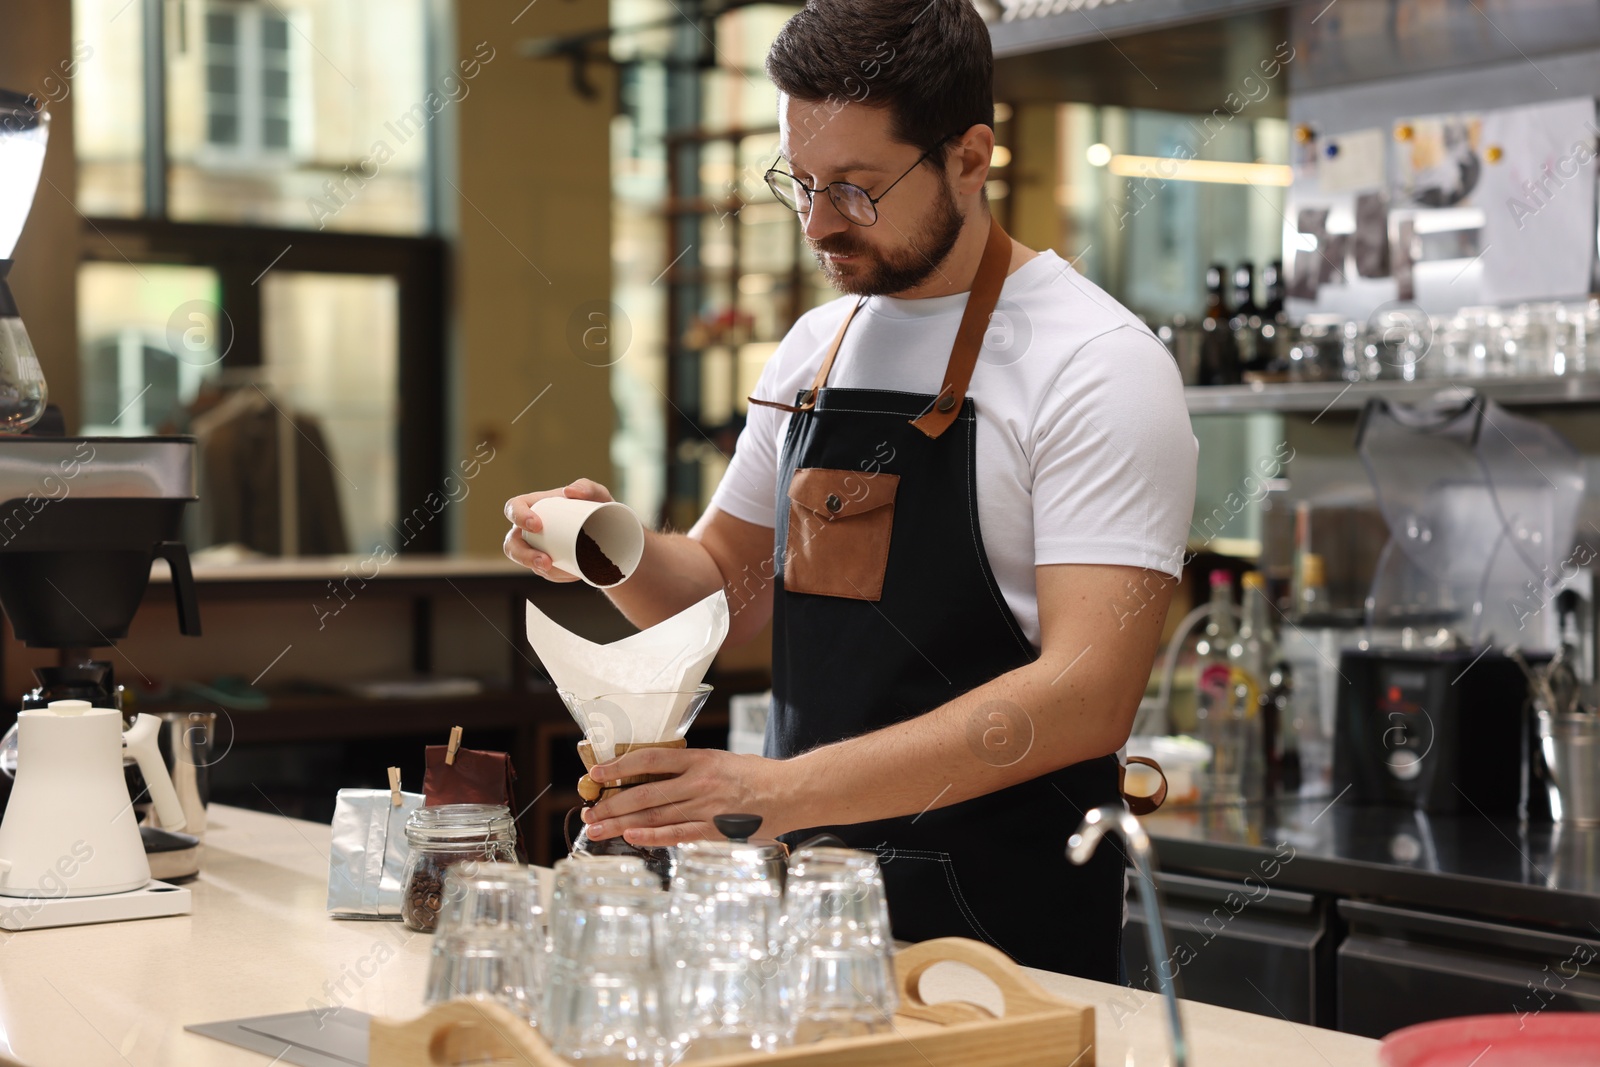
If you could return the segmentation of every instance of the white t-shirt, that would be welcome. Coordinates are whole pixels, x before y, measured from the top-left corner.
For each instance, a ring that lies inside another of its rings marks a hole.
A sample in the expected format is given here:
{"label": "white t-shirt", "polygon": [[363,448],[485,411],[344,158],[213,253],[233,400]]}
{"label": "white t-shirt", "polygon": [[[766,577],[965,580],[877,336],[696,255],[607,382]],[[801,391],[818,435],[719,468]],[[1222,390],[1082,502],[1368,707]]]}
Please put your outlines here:
{"label": "white t-shirt", "polygon": [[[1179,573],[1194,505],[1197,450],[1175,361],[1157,338],[1134,315],[1048,250],[1007,277],[969,388],[977,411],[976,470],[979,522],[987,557],[1007,603],[1036,649],[1040,639],[1034,567],[1046,564],[1111,564]],[[962,294],[915,300],[873,296],[850,324],[827,386],[938,393],[967,297]],[[729,467],[710,504],[751,524],[775,526],[777,465],[790,414],[753,404]],[[857,297],[839,298],[804,314],[787,334],[761,375],[754,396],[793,404],[797,391],[809,386],[840,324]]]}

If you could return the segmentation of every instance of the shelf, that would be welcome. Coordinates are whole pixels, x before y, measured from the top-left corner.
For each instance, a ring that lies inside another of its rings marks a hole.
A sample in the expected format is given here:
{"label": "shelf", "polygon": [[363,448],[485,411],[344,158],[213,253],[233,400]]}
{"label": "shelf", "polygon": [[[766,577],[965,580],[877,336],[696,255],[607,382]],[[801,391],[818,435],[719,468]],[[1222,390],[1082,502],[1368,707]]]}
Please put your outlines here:
{"label": "shelf", "polygon": [[141,700],[135,710],[157,714],[168,711],[218,711],[218,744],[356,740],[429,733],[457,724],[469,729],[514,729],[539,722],[562,722],[568,715],[551,687],[544,686],[521,694],[492,690],[464,697],[382,700],[343,694],[271,694],[269,707],[255,711],[227,710],[216,705],[193,702]]}
{"label": "shelf", "polygon": [[1411,382],[1387,380],[1354,383],[1336,382],[1301,382],[1184,388],[1190,414],[1228,414],[1258,412],[1308,413],[1360,410],[1374,396],[1401,402],[1415,402],[1447,389],[1471,389],[1506,406],[1533,405],[1600,404],[1600,374],[1563,377],[1453,379],[1431,379]]}

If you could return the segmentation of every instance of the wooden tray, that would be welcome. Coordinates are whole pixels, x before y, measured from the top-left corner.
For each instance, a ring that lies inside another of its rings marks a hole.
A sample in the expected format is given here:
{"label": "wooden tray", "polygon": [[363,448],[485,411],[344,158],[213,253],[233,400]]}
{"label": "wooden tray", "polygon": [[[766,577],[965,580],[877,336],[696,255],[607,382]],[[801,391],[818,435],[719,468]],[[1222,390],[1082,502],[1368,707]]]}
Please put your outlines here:
{"label": "wooden tray", "polygon": [[[772,1054],[732,1055],[693,1061],[697,1067],[1079,1067],[1094,1066],[1094,1008],[1066,1002],[1047,992],[1000,951],[970,939],[946,938],[916,944],[898,953],[895,959],[901,1002],[891,1033],[783,1048]],[[414,1021],[402,1022],[374,1019],[370,1025],[369,1062],[377,1067],[438,1067],[455,1064],[567,1067],[569,1062],[555,1055],[536,1031],[496,1002],[460,999],[439,1005]],[[991,980],[1003,994],[1006,1015],[998,1019],[982,1007],[962,1002],[926,1003],[918,993],[922,976],[929,967],[944,960],[967,964]]]}

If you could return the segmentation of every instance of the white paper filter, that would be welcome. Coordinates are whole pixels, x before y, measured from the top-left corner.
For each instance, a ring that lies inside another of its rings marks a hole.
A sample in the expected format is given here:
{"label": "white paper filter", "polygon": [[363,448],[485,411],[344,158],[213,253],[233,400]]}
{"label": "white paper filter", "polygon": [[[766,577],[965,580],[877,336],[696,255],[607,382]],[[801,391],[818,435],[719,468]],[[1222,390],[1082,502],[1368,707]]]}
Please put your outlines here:
{"label": "white paper filter", "polygon": [[700,684],[729,629],[729,610],[724,592],[719,590],[665,621],[607,645],[589,641],[558,625],[529,601],[526,614],[527,638],[558,687],[585,700],[610,699],[573,713],[599,760],[611,759],[618,741],[648,743],[672,738],[692,703],[693,690]]}

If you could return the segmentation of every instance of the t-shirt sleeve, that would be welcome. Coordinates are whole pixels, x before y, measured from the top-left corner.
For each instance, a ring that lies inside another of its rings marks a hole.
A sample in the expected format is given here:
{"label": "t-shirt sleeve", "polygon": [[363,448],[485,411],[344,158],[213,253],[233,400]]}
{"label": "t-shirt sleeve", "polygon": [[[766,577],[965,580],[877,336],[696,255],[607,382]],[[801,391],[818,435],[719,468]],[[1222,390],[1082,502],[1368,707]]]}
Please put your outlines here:
{"label": "t-shirt sleeve", "polygon": [[1124,325],[1089,340],[1067,363],[1041,400],[1032,424],[1031,451],[1036,564],[1126,565],[1179,575],[1193,513],[1197,467],[1197,449],[1177,368],[1164,346],[1148,332]]}
{"label": "t-shirt sleeve", "polygon": [[[779,442],[788,414],[776,408],[753,404],[749,406],[746,425],[740,432],[728,467],[712,495],[710,505],[738,519],[765,527],[776,527],[775,504]],[[780,388],[777,370],[783,350],[781,345],[764,367],[753,395],[763,399],[792,402],[793,397],[779,397],[775,392]]]}

